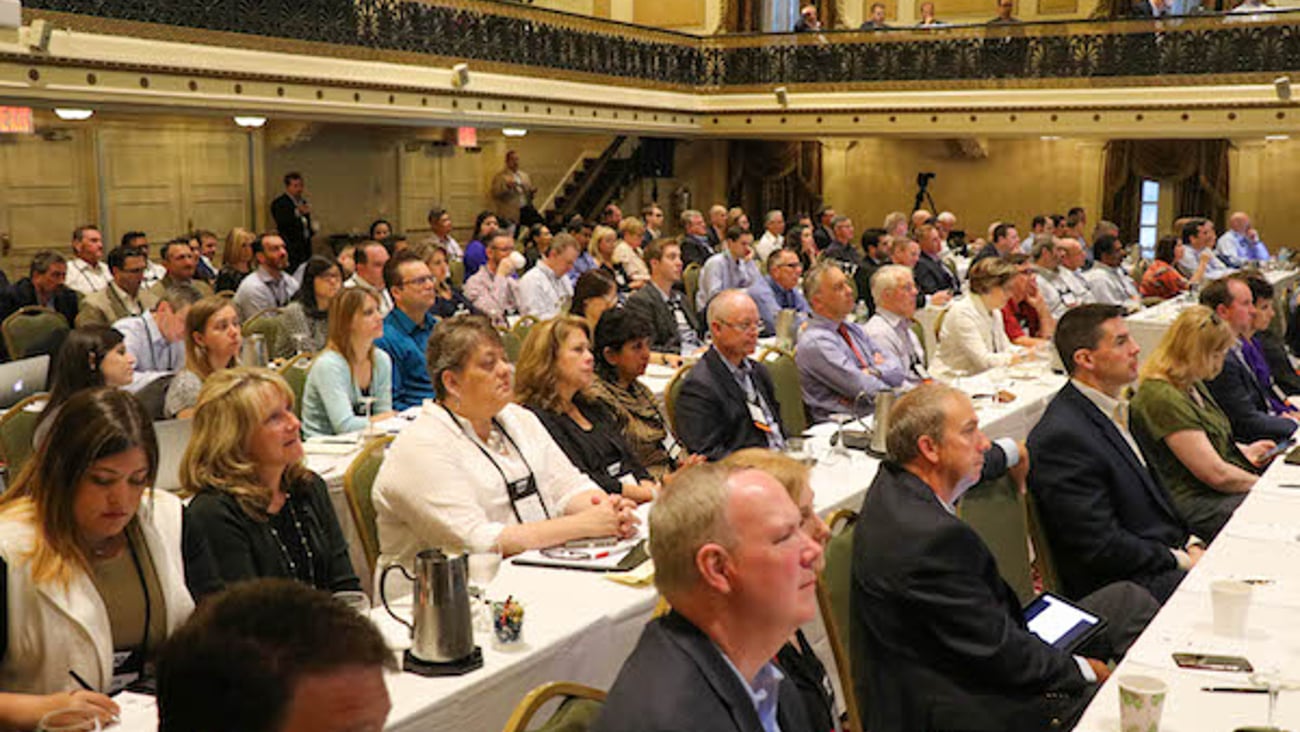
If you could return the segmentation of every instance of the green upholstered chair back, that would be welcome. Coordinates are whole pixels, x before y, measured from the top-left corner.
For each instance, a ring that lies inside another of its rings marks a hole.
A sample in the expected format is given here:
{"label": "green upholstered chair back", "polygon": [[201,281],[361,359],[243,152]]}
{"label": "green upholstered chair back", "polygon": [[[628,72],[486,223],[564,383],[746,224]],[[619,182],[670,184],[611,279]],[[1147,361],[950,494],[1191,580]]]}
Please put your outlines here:
{"label": "green upholstered chair back", "polygon": [[994,556],[1004,579],[1015,591],[1023,604],[1033,598],[1032,572],[1028,546],[1028,529],[1023,500],[1018,487],[1010,477],[1004,476],[998,479],[981,482],[971,488],[961,499],[958,506],[958,515],[979,534]]}
{"label": "green upholstered chair back", "polygon": [[26,306],[19,309],[6,318],[0,326],[0,331],[10,358],[17,359],[43,354],[51,354],[56,353],[70,329],[67,320],[59,313],[52,309],[38,306]]}
{"label": "green upholstered chair back", "polygon": [[759,361],[765,365],[773,381],[776,397],[779,404],[780,419],[787,435],[801,435],[808,426],[807,412],[801,393],[798,368],[793,355],[788,352],[774,348],[768,348],[760,354]]}
{"label": "green upholstered chair back", "polygon": [[392,436],[384,436],[369,442],[349,466],[344,476],[344,489],[352,516],[372,575],[379,555],[379,540],[377,530],[376,514],[372,500],[373,484],[384,458],[386,448],[392,440]]}
{"label": "green upholstered chair back", "polygon": [[858,515],[851,510],[843,509],[832,514],[827,522],[833,532],[824,553],[824,566],[816,586],[821,615],[836,665],[851,730],[863,730],[860,723],[862,704],[866,701],[857,698],[850,652],[850,600],[852,580],[853,527]]}
{"label": "green upholstered chair back", "polygon": [[6,484],[10,484],[33,454],[33,439],[36,425],[44,405],[50,394],[42,392],[25,398],[0,415],[0,456],[5,461],[7,475]]}
{"label": "green upholstered chair back", "polygon": [[294,412],[301,420],[302,412],[302,402],[308,373],[315,354],[300,354],[288,360],[280,369],[279,372],[289,385],[294,397]]}

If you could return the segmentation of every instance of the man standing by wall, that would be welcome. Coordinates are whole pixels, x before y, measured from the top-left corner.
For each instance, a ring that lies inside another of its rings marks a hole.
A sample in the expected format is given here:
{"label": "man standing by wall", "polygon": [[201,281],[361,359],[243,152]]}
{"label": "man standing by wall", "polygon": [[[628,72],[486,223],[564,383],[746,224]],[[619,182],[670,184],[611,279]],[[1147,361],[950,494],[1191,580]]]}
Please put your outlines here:
{"label": "man standing by wall", "polygon": [[296,271],[297,267],[311,257],[312,241],[316,226],[312,219],[312,209],[305,196],[305,181],[299,172],[289,172],[284,177],[285,192],[271,202],[271,214],[277,230],[287,249],[289,258],[287,271]]}

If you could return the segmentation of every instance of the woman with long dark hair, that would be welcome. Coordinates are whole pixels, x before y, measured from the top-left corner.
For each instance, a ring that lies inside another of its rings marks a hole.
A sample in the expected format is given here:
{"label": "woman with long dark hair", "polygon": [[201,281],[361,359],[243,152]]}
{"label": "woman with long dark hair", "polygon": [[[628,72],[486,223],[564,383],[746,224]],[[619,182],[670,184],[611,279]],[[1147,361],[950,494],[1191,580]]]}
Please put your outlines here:
{"label": "woman with long dark hair", "polygon": [[342,288],[343,276],[339,264],[321,256],[311,256],[304,266],[301,286],[294,294],[289,304],[280,313],[281,337],[277,339],[274,358],[289,358],[300,352],[317,353],[325,347],[329,331],[328,314],[331,302]]}

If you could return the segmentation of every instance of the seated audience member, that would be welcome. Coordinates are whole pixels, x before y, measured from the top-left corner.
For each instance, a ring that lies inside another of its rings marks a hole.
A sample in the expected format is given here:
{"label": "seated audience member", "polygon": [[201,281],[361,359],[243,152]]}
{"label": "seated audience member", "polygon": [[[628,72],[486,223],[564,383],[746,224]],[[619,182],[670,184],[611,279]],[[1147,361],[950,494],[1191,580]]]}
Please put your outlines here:
{"label": "seated audience member", "polygon": [[[776,654],[776,663],[782,672],[791,679],[798,690],[811,730],[839,730],[834,687],[825,667],[813,651],[809,642],[801,629],[797,629]],[[722,461],[721,465],[727,468],[757,470],[777,480],[785,489],[790,498],[799,509],[801,519],[800,530],[824,549],[830,538],[830,529],[817,513],[813,504],[814,495],[811,485],[810,466],[779,452],[757,448],[748,448],[732,454]]]}
{"label": "seated audience member", "polygon": [[356,245],[352,243],[345,243],[336,253],[335,260],[339,266],[346,286],[347,280],[351,278],[356,272],[356,266],[355,257]]}
{"label": "seated audience member", "polygon": [[890,264],[878,269],[871,283],[876,311],[863,328],[865,334],[887,359],[901,365],[903,388],[913,388],[929,378],[924,347],[921,340],[913,330],[917,289],[913,277],[913,271],[899,265]]}
{"label": "seated audience member", "polygon": [[[39,306],[54,310],[65,318],[70,328],[74,326],[79,306],[77,292],[66,287],[67,263],[62,255],[50,250],[41,250],[33,256],[29,269],[29,276],[21,279],[0,293],[0,323],[22,307]],[[52,352],[57,344],[51,344],[50,350],[42,352]]]}
{"label": "seated audience member", "polygon": [[813,228],[809,226],[796,225],[787,230],[784,248],[796,252],[800,259],[801,264],[806,271],[816,262],[819,255]]}
{"label": "seated audience member", "polygon": [[75,394],[87,389],[102,387],[122,388],[131,384],[134,376],[134,357],[126,350],[121,333],[107,326],[93,325],[75,329],[69,333],[51,365],[49,396],[35,426],[32,445],[37,448],[48,432],[63,405]]}
{"label": "seated audience member", "polygon": [[216,296],[202,299],[190,306],[185,318],[185,367],[177,371],[168,388],[164,404],[164,414],[169,418],[189,418],[192,414],[204,381],[217,372],[237,365],[242,343],[242,333],[235,307],[225,298]]}
{"label": "seated audience member", "polygon": [[504,232],[494,232],[485,236],[487,262],[465,281],[464,294],[479,312],[489,317],[497,325],[505,325],[508,316],[520,312],[519,281],[515,276],[516,264],[514,257],[515,251],[513,239]]}
{"label": "seated audience member", "polygon": [[578,254],[578,242],[571,234],[563,233],[554,238],[539,263],[521,277],[518,283],[518,301],[521,314],[545,320],[560,314],[574,297],[574,282],[568,278]]}
{"label": "seated audience member", "polygon": [[168,287],[190,285],[198,289],[203,296],[210,296],[214,293],[210,284],[195,278],[198,256],[190,245],[190,240],[186,237],[180,237],[169,241],[161,246],[160,253],[167,274],[149,289],[154,296],[160,296]]}
{"label": "seated audience member", "polygon": [[1093,300],[1086,282],[1074,270],[1081,266],[1084,257],[1082,248],[1077,240],[1070,238],[1053,238],[1051,243],[1036,244],[1033,254],[1038,287],[1049,307],[1054,318],[1059,319],[1067,309]]}
{"label": "seated audience member", "polygon": [[1115,305],[1122,305],[1131,312],[1141,308],[1139,292],[1131,277],[1123,271],[1122,266],[1127,253],[1126,247],[1118,237],[1110,234],[1101,234],[1093,244],[1094,266],[1085,273],[1084,277],[1092,293],[1094,302]]}
{"label": "seated audience member", "polygon": [[834,217],[831,221],[831,239],[829,245],[821,251],[821,257],[838,261],[851,277],[863,263],[862,254],[853,242],[854,230],[854,224],[849,217],[841,215]]}
{"label": "seated audience member", "polygon": [[138,231],[128,231],[120,238],[120,246],[139,249],[144,253],[147,263],[142,282],[144,288],[149,289],[166,275],[166,269],[156,262],[152,261],[149,254],[149,241],[146,233]]}
{"label": "seated audience member", "polygon": [[[920,251],[919,244],[906,236],[901,237],[892,237],[890,242],[891,262],[914,270],[920,258]],[[920,307],[922,299],[926,299],[923,292],[918,298],[918,307]]]}
{"label": "seated audience member", "polygon": [[883,3],[875,2],[870,5],[869,18],[860,25],[859,30],[864,31],[874,31],[887,30],[891,27],[885,22],[885,17],[886,9]]}
{"label": "seated audience member", "polygon": [[215,233],[204,230],[199,230],[194,233],[191,243],[198,242],[195,251],[197,257],[195,277],[211,285],[215,281],[217,274],[214,259],[219,243],[219,239]]}
{"label": "seated audience member", "polygon": [[751,231],[750,221],[747,215],[743,209],[739,207],[733,207],[728,210],[724,231],[733,227],[737,227],[745,231]]}
{"label": "seated audience member", "polygon": [[427,242],[442,246],[445,250],[450,261],[463,261],[463,249],[452,235],[453,228],[453,222],[449,212],[440,206],[432,207],[426,217],[430,227],[431,235]]}
{"label": "seated audience member", "polygon": [[72,233],[72,249],[75,256],[68,262],[67,286],[83,295],[89,295],[102,290],[107,286],[111,276],[109,269],[102,260],[104,249],[102,233],[95,225],[78,226]]}
{"label": "seated audience member", "polygon": [[384,278],[385,269],[392,256],[388,249],[381,243],[373,241],[363,241],[356,245],[354,252],[355,268],[353,275],[344,281],[343,286],[348,289],[357,288],[370,290],[380,297],[381,308],[385,316],[392,309],[393,303]]}
{"label": "seated audience member", "polygon": [[646,229],[642,221],[634,216],[623,219],[618,225],[619,239],[614,252],[614,261],[622,266],[630,279],[629,287],[634,290],[643,287],[649,278],[649,271],[642,256],[642,248],[646,242],[644,237]]}
{"label": "seated audience member", "polygon": [[1002,258],[1020,249],[1020,238],[1015,223],[999,222],[993,226],[989,243],[981,250],[975,254],[971,261],[971,266],[986,258]]}
{"label": "seated audience member", "polygon": [[391,706],[384,673],[398,671],[396,661],[382,634],[369,619],[328,595],[290,580],[265,580],[244,582],[204,603],[175,633],[158,658],[158,732],[224,732],[231,730],[275,732],[338,732],[383,729]]}
{"label": "seated audience member", "polygon": [[1018,269],[1018,275],[1007,284],[1008,299],[1001,312],[1005,330],[1011,343],[1024,347],[1034,347],[1048,344],[1055,330],[1056,322],[1042,294],[1038,291],[1036,277],[1027,256],[1017,251],[1005,257],[1006,261]]}
{"label": "seated audience member", "polygon": [[617,244],[617,234],[615,230],[606,226],[598,226],[594,230],[588,246],[588,252],[597,264],[596,269],[604,273],[616,283],[620,300],[626,297],[632,290],[632,279],[623,264],[614,257]]}
{"label": "seated audience member", "polygon": [[1000,258],[986,258],[971,267],[968,297],[955,301],[944,317],[938,339],[938,359],[950,370],[975,374],[997,367],[1008,366],[1023,360],[1023,354],[1012,352],[1012,346],[1002,321],[1002,308],[1009,301],[1008,286],[1020,273],[1016,267]]}
{"label": "seated audience member", "polygon": [[1264,454],[1275,444],[1270,440],[1261,440],[1245,445],[1235,442],[1230,423],[1205,382],[1219,373],[1235,339],[1229,326],[1213,311],[1203,306],[1192,306],[1184,310],[1166,332],[1159,345],[1141,367],[1139,388],[1131,403],[1130,426],[1150,466],[1169,491],[1178,510],[1194,534],[1211,542],[1257,480]]}
{"label": "seated audience member", "polygon": [[657,481],[677,467],[675,458],[682,452],[669,432],[657,398],[640,379],[653,355],[649,343],[653,329],[647,319],[629,309],[612,309],[602,315],[595,329],[592,350],[595,356],[596,377],[589,394],[612,412],[617,422],[618,431],[638,461]]}
{"label": "seated audience member", "polygon": [[[366,427],[368,417],[377,421],[392,415],[392,360],[385,351],[375,346],[375,341],[384,334],[384,317],[379,312],[379,302],[373,293],[355,288],[339,295],[332,304],[329,315],[329,337],[324,348],[312,362],[304,387],[302,409],[303,435],[308,438],[318,435],[334,435],[358,431]],[[374,398],[368,414],[363,398]]]}
{"label": "seated audience member", "polygon": [[1190,535],[1168,492],[1151,471],[1129,427],[1129,405],[1123,390],[1137,378],[1139,346],[1130,334],[1119,305],[1087,304],[1066,312],[1056,335],[1056,348],[1071,380],[1053,399],[1027,439],[1033,457],[1027,484],[1040,513],[1067,596],[1078,598],[1114,581],[1129,580],[1144,587],[1163,604],[1204,551],[1204,542]]}
{"label": "seated audience member", "polygon": [[850,651],[859,698],[870,698],[864,726],[876,732],[935,729],[1038,730],[1059,727],[1069,729],[1109,671],[1106,660],[1122,655],[1154,614],[1157,604],[1143,588],[1128,582],[1112,584],[1076,602],[1109,622],[1074,658],[1028,632],[1018,597],[1001,577],[994,556],[977,533],[955,515],[955,503],[980,474],[988,443],[969,398],[952,387],[934,384],[919,387],[898,399],[891,416],[887,457],[866,494],[853,537]]}
{"label": "seated audience member", "polygon": [[1276,408],[1284,408],[1294,405],[1289,397],[1300,395],[1300,376],[1293,367],[1283,338],[1269,327],[1275,315],[1273,300],[1276,291],[1266,278],[1257,273],[1250,273],[1246,280],[1255,299],[1256,318],[1254,322],[1254,335],[1243,346],[1244,351],[1249,345],[1249,359],[1258,379],[1265,384],[1260,367],[1261,358],[1273,383],[1270,404]]}
{"label": "seated audience member", "polygon": [[681,257],[684,267],[695,262],[701,266],[716,252],[712,242],[708,225],[700,211],[694,210],[688,210],[681,213],[680,220],[683,231],[679,242]]}
{"label": "seated audience member", "polygon": [[1233,333],[1233,342],[1218,374],[1207,378],[1206,383],[1211,394],[1229,419],[1234,439],[1244,442],[1267,439],[1281,442],[1295,432],[1300,417],[1290,405],[1280,401],[1276,406],[1270,403],[1272,382],[1268,375],[1266,363],[1259,363],[1267,380],[1261,382],[1251,364],[1252,358],[1259,355],[1250,343],[1257,314],[1250,286],[1241,275],[1231,275],[1209,283],[1200,294],[1200,304],[1213,310]]}
{"label": "seated audience member", "polygon": [[[137,400],[124,391],[101,387],[72,394],[54,419],[49,434],[0,498],[0,568],[4,573],[4,631],[8,640],[0,670],[0,689],[30,696],[17,727],[32,730],[45,712],[75,706],[99,713],[105,725],[119,707],[102,694],[115,693],[150,669],[158,648],[194,608],[182,564],[182,508],[179,498],[149,489],[157,471],[158,455],[152,424]],[[68,693],[75,687],[70,671],[91,688]]]}
{"label": "seated audience member", "polygon": [[437,400],[425,403],[419,416],[394,439],[376,479],[373,497],[381,547],[380,565],[399,561],[409,566],[417,552],[427,547],[478,550],[497,548],[507,556],[576,539],[631,535],[635,530],[634,502],[619,496],[608,495],[572,464],[534,414],[513,402],[512,373],[499,334],[485,316],[460,316],[439,323],[428,345],[429,371],[437,390]]}
{"label": "seated audience member", "polygon": [[133,356],[135,370],[142,373],[159,372],[174,372],[185,366],[186,354],[186,322],[190,308],[202,299],[198,291],[192,287],[172,288],[164,293],[151,310],[147,310],[140,317],[126,317],[114,323],[112,327],[123,335],[126,349]]}
{"label": "seated audience member", "polygon": [[383,219],[376,219],[370,226],[368,232],[368,239],[381,242],[393,234],[391,222]]}
{"label": "seated audience member", "polygon": [[854,274],[854,280],[858,295],[858,299],[866,305],[868,313],[873,313],[875,308],[870,287],[870,279],[879,268],[890,263],[890,246],[893,242],[882,228],[871,228],[864,232],[860,238],[860,243],[864,253],[863,263]]}
{"label": "seated audience member", "polygon": [[680,245],[672,239],[656,239],[645,247],[644,256],[651,273],[650,284],[642,288],[628,299],[627,310],[639,313],[651,323],[653,330],[651,346],[654,351],[678,356],[692,354],[704,346],[695,309],[674,286],[682,280],[682,261]]}
{"label": "seated audience member", "polygon": [[525,258],[524,272],[530,271],[545,254],[554,239],[549,227],[539,222],[530,227],[520,227],[520,233],[517,239],[519,245],[523,247],[523,251]]}
{"label": "seated audience member", "polygon": [[1203,280],[1209,259],[1214,256],[1210,250],[1204,250],[1196,261],[1196,267],[1190,278],[1183,275],[1174,265],[1182,259],[1184,246],[1177,236],[1163,236],[1157,243],[1154,260],[1143,272],[1140,287],[1140,294],[1145,297],[1156,297],[1167,299],[1180,295],[1192,285],[1200,285]]}
{"label": "seated audience member", "polygon": [[466,282],[483,266],[488,263],[490,245],[489,238],[499,230],[499,223],[496,215],[490,211],[484,209],[476,216],[474,231],[470,241],[465,247],[463,260],[465,264],[465,272]]}
{"label": "seated audience member", "polygon": [[715,204],[708,209],[708,227],[706,235],[715,253],[721,251],[726,234],[728,209],[720,204]]}
{"label": "seated audience member", "polygon": [[432,312],[439,318],[447,318],[462,313],[471,313],[476,312],[472,304],[464,295],[462,291],[454,286],[450,278],[450,266],[447,251],[439,245],[426,242],[416,242],[410,250],[425,262],[434,278],[436,297]]}
{"label": "seated audience member", "polygon": [[404,252],[390,260],[385,268],[385,278],[395,307],[384,317],[383,335],[375,344],[387,353],[392,363],[392,407],[399,411],[419,405],[425,400],[434,396],[434,387],[430,380],[425,357],[426,345],[437,321],[432,311],[436,290],[431,273],[426,265],[414,253]]}
{"label": "seated audience member", "polygon": [[603,269],[595,269],[587,272],[580,276],[574,289],[574,295],[567,314],[584,320],[590,333],[604,312],[618,307],[618,292],[617,285]]}
{"label": "seated audience member", "polygon": [[658,485],[637,458],[619,430],[617,417],[605,404],[589,395],[594,377],[594,362],[586,322],[573,316],[563,316],[535,325],[524,341],[515,375],[516,400],[535,414],[571,462],[606,493],[620,495],[640,503],[652,500],[658,492]]}
{"label": "seated audience member", "polygon": [[1237,210],[1229,217],[1228,230],[1218,239],[1214,249],[1215,254],[1232,267],[1241,267],[1252,262],[1266,261],[1271,258],[1268,248],[1260,239],[1257,232],[1252,228],[1249,214]]}
{"label": "seated audience member", "polygon": [[777,315],[783,310],[789,310],[795,313],[796,330],[806,321],[809,310],[808,303],[798,285],[804,270],[797,253],[789,250],[777,249],[767,259],[767,275],[761,277],[747,289],[757,306],[763,323],[762,335],[775,335]]}
{"label": "seated audience member", "polygon": [[834,413],[846,413],[858,416],[871,413],[874,407],[874,397],[880,391],[903,385],[906,367],[874,343],[861,326],[846,319],[854,309],[855,299],[851,284],[846,274],[836,266],[823,263],[813,268],[804,279],[803,286],[812,311],[807,326],[799,336],[795,356],[798,367],[802,398],[812,422],[826,421]]}
{"label": "seated audience member", "polygon": [[573,237],[578,245],[577,249],[578,254],[567,276],[571,284],[575,284],[577,279],[580,275],[598,267],[597,263],[588,251],[594,228],[593,224],[584,220],[576,214],[570,221],[566,229],[566,233]]}
{"label": "seated audience member", "polygon": [[783,212],[775,209],[767,212],[764,217],[764,232],[756,242],[754,248],[756,258],[761,262],[766,262],[772,253],[777,250],[783,248],[786,225]]}
{"label": "seated audience member", "polygon": [[1181,240],[1184,246],[1183,252],[1176,264],[1181,272],[1188,276],[1199,268],[1199,263],[1204,256],[1205,262],[1204,277],[1208,280],[1221,278],[1231,272],[1232,268],[1223,262],[1215,253],[1216,237],[1214,224],[1209,220],[1197,217],[1184,220],[1180,230]]}
{"label": "seated audience member", "polygon": [[710,304],[707,316],[714,343],[683,380],[675,407],[677,436],[687,450],[715,461],[743,447],[761,447],[782,448],[785,443],[773,382],[764,365],[750,358],[756,348],[761,321],[753,300],[742,290],[728,290],[718,294]]}
{"label": "seated audience member", "polygon": [[247,321],[258,313],[268,309],[284,307],[299,287],[298,281],[286,274],[289,263],[289,255],[283,239],[277,234],[267,233],[257,237],[251,245],[257,267],[250,275],[242,280],[231,302],[238,311],[240,322]]}
{"label": "seated audience member", "polygon": [[593,732],[662,732],[681,729],[814,731],[796,683],[778,668],[777,654],[802,625],[817,616],[816,573],[823,553],[819,542],[803,531],[801,511],[778,480],[759,470],[709,466],[694,467],[679,477],[655,504],[650,517],[650,549],[655,558],[655,585],[672,611],[648,623],[633,651],[623,665],[592,728]]}
{"label": "seated audience member", "polygon": [[661,238],[664,220],[664,213],[661,207],[653,203],[643,205],[641,212],[641,220],[645,227],[641,244],[643,247],[656,239]]}
{"label": "seated audience member", "polygon": [[76,320],[77,327],[97,324],[110,325],[124,318],[140,316],[154,307],[158,300],[158,296],[141,288],[145,264],[145,256],[137,250],[118,247],[109,253],[107,260],[112,277],[107,286],[82,299]]}
{"label": "seated audience member", "polygon": [[941,27],[949,24],[937,19],[935,15],[935,6],[933,2],[923,2],[920,7],[921,17],[917,24],[920,27]]}
{"label": "seated audience member", "polygon": [[[235,292],[252,267],[253,255],[251,244],[257,238],[255,233],[241,227],[235,227],[227,235],[222,251],[222,266],[213,285],[216,292]],[[147,251],[145,255],[147,262]]]}
{"label": "seated audience member", "polygon": [[712,298],[722,291],[733,289],[746,289],[762,279],[758,269],[753,259],[753,235],[737,227],[732,227],[726,231],[722,250],[710,257],[701,269],[695,305],[697,311],[704,312]]}
{"label": "seated audience member", "polygon": [[800,16],[793,28],[793,32],[797,33],[806,32],[820,32],[822,29],[821,22],[817,14],[817,9],[815,5],[806,5],[800,9]]}
{"label": "seated audience member", "polygon": [[275,358],[289,358],[300,353],[317,353],[325,347],[329,329],[328,315],[331,303],[338,295],[342,287],[342,273],[337,263],[315,254],[304,265],[301,285],[289,304],[283,308],[280,317],[281,334],[276,341],[276,351],[271,355]]}
{"label": "seated audience member", "polygon": [[920,253],[913,266],[916,283],[922,295],[926,296],[929,302],[937,306],[945,305],[953,295],[961,293],[960,282],[956,276],[943,262],[943,244],[938,231],[934,226],[928,224],[921,227],[918,233]]}
{"label": "seated audience member", "polygon": [[216,373],[205,382],[194,413],[193,434],[182,459],[180,474],[183,496],[192,497],[185,511],[186,532],[193,532],[196,540],[186,553],[186,572],[190,579],[216,576],[225,585],[262,577],[284,577],[327,591],[360,591],[361,585],[352,568],[347,545],[323,479],[304,466],[299,420],[294,415],[293,395],[284,379],[268,369],[241,367]]}

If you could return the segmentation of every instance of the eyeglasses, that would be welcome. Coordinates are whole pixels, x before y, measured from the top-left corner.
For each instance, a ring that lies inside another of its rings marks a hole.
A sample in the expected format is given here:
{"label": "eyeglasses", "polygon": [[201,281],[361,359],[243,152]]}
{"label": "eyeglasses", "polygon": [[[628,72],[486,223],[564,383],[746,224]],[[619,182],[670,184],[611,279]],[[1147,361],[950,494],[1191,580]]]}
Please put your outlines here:
{"label": "eyeglasses", "polygon": [[136,268],[122,268],[120,271],[130,275],[137,275],[142,274],[146,271],[146,267],[140,267]]}
{"label": "eyeglasses", "polygon": [[797,268],[802,269],[802,264],[797,261],[793,262],[775,265],[774,268],[789,268],[793,269]]}
{"label": "eyeglasses", "polygon": [[760,322],[756,321],[747,321],[739,323],[732,323],[727,321],[719,320],[718,323],[742,332],[759,331],[761,326]]}
{"label": "eyeglasses", "polygon": [[426,275],[424,276],[418,277],[403,281],[402,286],[419,286],[436,282],[436,278],[432,275]]}

